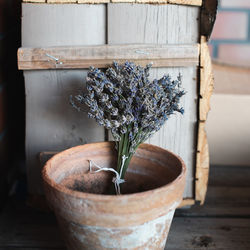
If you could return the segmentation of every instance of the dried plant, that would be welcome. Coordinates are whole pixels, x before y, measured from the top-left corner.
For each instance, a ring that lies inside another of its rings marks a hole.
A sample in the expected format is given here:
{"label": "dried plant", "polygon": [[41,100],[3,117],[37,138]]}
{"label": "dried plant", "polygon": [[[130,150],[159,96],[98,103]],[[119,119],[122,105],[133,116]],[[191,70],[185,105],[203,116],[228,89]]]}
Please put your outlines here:
{"label": "dried plant", "polygon": [[[159,130],[164,123],[170,116],[176,112],[183,114],[184,110],[180,105],[180,99],[185,93],[181,86],[181,76],[179,75],[176,80],[171,80],[170,75],[164,75],[161,79],[149,81],[149,71],[152,65],[148,65],[144,68],[131,62],[127,62],[120,64],[114,62],[113,65],[104,72],[97,68],[91,67],[87,76],[87,94],[78,95],[74,98],[80,103],[84,103],[89,107],[88,116],[98,122],[98,124],[110,130],[115,140],[118,153],[118,162],[117,171],[123,179],[130,161],[138,146],[150,137],[154,133]],[[71,100],[72,105],[79,110],[79,107]]]}

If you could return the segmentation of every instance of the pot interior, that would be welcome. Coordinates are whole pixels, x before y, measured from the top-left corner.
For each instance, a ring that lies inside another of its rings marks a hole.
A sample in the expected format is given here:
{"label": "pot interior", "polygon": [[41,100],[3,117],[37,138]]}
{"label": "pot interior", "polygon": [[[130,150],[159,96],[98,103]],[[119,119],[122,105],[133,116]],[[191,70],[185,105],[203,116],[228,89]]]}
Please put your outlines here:
{"label": "pot interior", "polygon": [[[99,194],[114,194],[114,185],[112,182],[113,177],[115,177],[114,173],[106,171],[102,171],[97,173],[90,173],[89,168],[89,160],[101,167],[110,168],[116,168],[117,158],[116,160],[117,154],[113,143],[103,143],[103,147],[94,147],[95,144],[89,144],[89,148],[86,145],[78,147],[76,151],[71,149],[58,154],[50,160],[46,166],[49,177],[58,184],[75,191]],[[128,194],[146,191],[158,188],[168,184],[176,179],[183,172],[183,162],[177,157],[171,153],[163,149],[151,145],[143,144],[137,151],[132,159],[125,177],[126,182],[120,185],[122,194]]]}

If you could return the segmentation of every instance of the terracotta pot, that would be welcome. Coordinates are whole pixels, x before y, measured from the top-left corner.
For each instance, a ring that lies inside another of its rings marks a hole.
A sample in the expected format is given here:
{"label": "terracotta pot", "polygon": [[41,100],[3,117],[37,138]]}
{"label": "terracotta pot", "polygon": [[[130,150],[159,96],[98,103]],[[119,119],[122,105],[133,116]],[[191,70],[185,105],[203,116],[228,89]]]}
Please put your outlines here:
{"label": "terracotta pot", "polygon": [[56,215],[67,246],[69,250],[91,249],[95,250],[102,249],[164,249],[168,233],[175,209],[181,203],[185,181],[185,165],[179,157],[164,149],[148,144],[142,144],[138,149],[130,164],[129,168],[125,177],[126,183],[122,184],[122,195],[105,195],[112,182],[113,173],[109,172],[89,173],[89,159],[103,167],[116,167],[116,153],[113,142],[101,142],[75,147],[57,154],[47,162],[43,170],[43,177],[46,196],[49,203]]}

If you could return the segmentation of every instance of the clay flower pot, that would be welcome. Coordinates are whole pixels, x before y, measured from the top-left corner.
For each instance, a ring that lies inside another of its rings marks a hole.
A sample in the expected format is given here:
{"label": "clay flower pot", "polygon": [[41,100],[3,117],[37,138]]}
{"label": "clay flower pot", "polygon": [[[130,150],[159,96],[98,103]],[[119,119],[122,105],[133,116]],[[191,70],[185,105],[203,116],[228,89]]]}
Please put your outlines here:
{"label": "clay flower pot", "polygon": [[114,142],[101,142],[75,147],[57,154],[47,162],[43,170],[43,177],[46,196],[49,203],[55,213],[68,249],[72,250],[89,249],[97,250],[102,249],[164,249],[168,233],[175,209],[181,203],[185,181],[185,165],[179,157],[168,151],[153,145],[143,144],[139,147],[131,162],[125,177],[126,182],[121,185],[122,195],[105,195],[112,182],[113,174],[109,172],[89,173],[89,159],[103,167],[116,167],[116,153]]}

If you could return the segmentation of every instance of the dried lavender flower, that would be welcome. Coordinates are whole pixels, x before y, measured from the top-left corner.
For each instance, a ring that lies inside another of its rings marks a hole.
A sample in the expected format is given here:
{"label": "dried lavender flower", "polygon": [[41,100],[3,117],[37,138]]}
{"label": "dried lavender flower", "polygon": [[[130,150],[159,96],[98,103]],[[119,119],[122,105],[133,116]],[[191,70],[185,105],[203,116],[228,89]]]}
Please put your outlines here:
{"label": "dried lavender flower", "polygon": [[[144,68],[131,62],[126,62],[122,65],[114,61],[113,65],[104,72],[97,68],[91,67],[86,78],[87,82],[87,94],[76,96],[76,100],[80,103],[85,103],[89,108],[88,116],[96,121],[101,125],[110,130],[117,144],[118,156],[118,165],[117,170],[119,173],[121,169],[122,157],[124,155],[128,157],[125,162],[121,176],[123,178],[129,163],[138,146],[147,139],[154,133],[159,130],[164,123],[170,116],[176,112],[183,114],[184,110],[180,105],[180,99],[185,93],[181,86],[181,75],[178,76],[176,80],[171,80],[170,75],[165,75],[160,79],[149,80],[149,71],[152,65],[148,65]],[[77,108],[75,104],[71,101],[72,105]]]}

